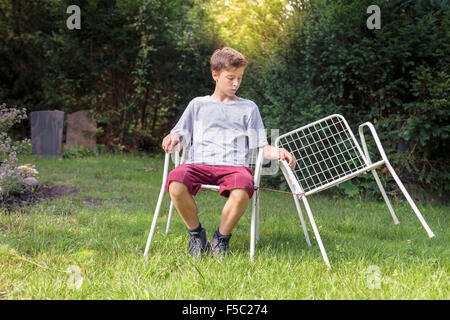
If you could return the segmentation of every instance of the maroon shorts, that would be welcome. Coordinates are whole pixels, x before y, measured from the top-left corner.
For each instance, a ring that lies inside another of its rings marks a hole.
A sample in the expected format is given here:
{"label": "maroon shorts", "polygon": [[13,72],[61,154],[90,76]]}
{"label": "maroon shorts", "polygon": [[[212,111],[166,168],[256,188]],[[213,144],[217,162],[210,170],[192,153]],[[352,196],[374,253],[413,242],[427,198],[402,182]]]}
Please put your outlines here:
{"label": "maroon shorts", "polygon": [[175,180],[181,182],[187,186],[191,195],[196,195],[202,184],[211,185],[219,185],[220,189],[219,192],[221,196],[228,197],[231,189],[241,188],[246,190],[250,198],[252,197],[254,190],[254,183],[251,169],[243,166],[218,166],[195,164],[181,164],[169,173],[165,187],[167,191],[171,181]]}

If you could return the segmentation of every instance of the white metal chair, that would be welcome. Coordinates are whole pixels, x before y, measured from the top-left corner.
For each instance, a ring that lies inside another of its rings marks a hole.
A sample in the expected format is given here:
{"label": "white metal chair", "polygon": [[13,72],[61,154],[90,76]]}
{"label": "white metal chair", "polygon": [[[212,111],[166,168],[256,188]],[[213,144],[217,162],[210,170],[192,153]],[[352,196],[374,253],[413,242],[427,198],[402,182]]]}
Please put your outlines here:
{"label": "white metal chair", "polygon": [[[162,184],[157,203],[144,254],[147,258],[153,236],[156,228],[156,224],[161,206],[164,197],[165,191],[164,187],[166,183],[169,171],[169,164],[171,156],[171,153],[166,153],[165,156]],[[259,236],[258,223],[259,207],[257,194],[256,191],[252,197],[252,214],[251,221],[250,244],[250,256],[252,261],[254,254],[256,241]],[[261,147],[258,151],[254,149],[250,150],[250,166],[254,166],[253,172],[254,174],[254,181],[255,189],[259,187],[263,158],[263,150]],[[175,167],[185,162],[187,158],[189,147],[185,148],[182,148],[181,157],[179,152],[173,152],[174,156],[174,161]],[[169,231],[173,208],[173,204],[171,200],[166,228],[166,235]],[[219,191],[219,185],[202,185],[201,189],[204,190],[215,191]]]}
{"label": "white metal chair", "polygon": [[[364,154],[358,143],[347,122],[343,116],[335,114],[279,136],[275,142],[275,146],[287,149],[296,158],[296,167],[292,171],[285,161],[280,161],[280,166],[291,190],[294,194],[294,199],[299,216],[302,217],[299,199],[303,200],[311,225],[325,263],[330,269],[330,264],[306,197],[314,194],[353,178],[363,173],[372,172],[377,184],[393,218],[395,224],[399,223],[376,171],[380,166],[385,165],[391,174],[431,239],[434,235],[396,173],[389,162],[373,125],[369,122],[364,123],[359,126],[359,133]],[[369,127],[382,159],[372,164],[369,154],[363,132],[364,127]],[[306,242],[311,246],[308,237]]]}

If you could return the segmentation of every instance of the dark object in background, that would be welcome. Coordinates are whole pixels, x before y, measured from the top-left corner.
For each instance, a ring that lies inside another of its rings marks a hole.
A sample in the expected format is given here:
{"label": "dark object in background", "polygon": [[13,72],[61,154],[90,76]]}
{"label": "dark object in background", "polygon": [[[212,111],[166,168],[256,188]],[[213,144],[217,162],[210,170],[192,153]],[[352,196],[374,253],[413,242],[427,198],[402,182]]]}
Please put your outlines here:
{"label": "dark object in background", "polygon": [[31,130],[32,150],[32,154],[43,158],[56,157],[61,156],[62,150],[62,142],[64,119],[64,112],[57,110],[52,111],[39,111],[31,113]]}
{"label": "dark object in background", "polygon": [[66,148],[74,148],[78,146],[83,146],[88,148],[92,150],[96,148],[96,130],[97,128],[96,123],[90,120],[88,111],[82,110],[77,112],[73,113],[67,115]]}

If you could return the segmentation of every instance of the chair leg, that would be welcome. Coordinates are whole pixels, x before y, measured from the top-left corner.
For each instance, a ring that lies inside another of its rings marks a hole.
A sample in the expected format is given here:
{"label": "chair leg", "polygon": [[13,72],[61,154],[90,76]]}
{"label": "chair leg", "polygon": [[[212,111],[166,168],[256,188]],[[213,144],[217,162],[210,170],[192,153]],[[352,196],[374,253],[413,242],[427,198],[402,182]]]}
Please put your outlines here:
{"label": "chair leg", "polygon": [[367,147],[363,133],[363,128],[367,126],[370,130],[374,139],[381,156],[385,162],[386,166],[404,195],[410,205],[421,223],[425,229],[428,234],[430,238],[434,237],[434,234],[429,227],[412,199],[406,189],[388,160],[374,127],[370,122],[366,122],[359,126],[359,132],[361,140],[367,159],[371,160],[370,159]]}
{"label": "chair leg", "polygon": [[170,207],[168,217],[166,228],[166,235],[168,234],[171,222],[172,215],[173,211],[173,207],[174,207],[172,200],[170,203]]}
{"label": "chair leg", "polygon": [[303,202],[309,218],[311,224],[317,241],[323,258],[328,268],[331,268],[326,252],[324,247],[319,233],[316,225],[310,208],[308,202],[306,198],[306,196],[303,197]]}
{"label": "chair leg", "polygon": [[144,257],[147,257],[149,249],[150,249],[151,242],[155,231],[156,225],[157,220],[162,202],[164,195],[165,191],[163,186],[161,189],[158,199],[158,200],[154,215],[150,231],[146,246],[144,253]]}
{"label": "chair leg", "polygon": [[395,224],[399,224],[399,222],[397,216],[396,216],[388,197],[383,186],[376,171],[377,170],[373,170],[371,171],[374,177],[382,195],[387,205]]}
{"label": "chair leg", "polygon": [[427,233],[430,238],[434,237],[434,233],[432,231],[429,227],[419,210],[412,199],[401,181],[395,171],[392,167],[389,162],[386,162],[386,165],[391,174],[399,187],[418,218],[421,223],[425,229]]}
{"label": "chair leg", "polygon": [[258,242],[260,237],[260,224],[259,207],[259,199],[256,199],[255,204],[256,215],[255,219],[256,225],[256,237],[255,246]]}
{"label": "chair leg", "polygon": [[257,201],[256,197],[252,199],[252,210],[251,221],[250,240],[250,261],[253,262],[254,260],[254,256],[256,240],[256,217],[258,213],[257,212]]}
{"label": "chair leg", "polygon": [[311,244],[306,226],[301,209],[301,207],[297,196],[295,195],[293,195],[293,196],[298,213],[303,230],[307,244],[310,248],[311,246]]}

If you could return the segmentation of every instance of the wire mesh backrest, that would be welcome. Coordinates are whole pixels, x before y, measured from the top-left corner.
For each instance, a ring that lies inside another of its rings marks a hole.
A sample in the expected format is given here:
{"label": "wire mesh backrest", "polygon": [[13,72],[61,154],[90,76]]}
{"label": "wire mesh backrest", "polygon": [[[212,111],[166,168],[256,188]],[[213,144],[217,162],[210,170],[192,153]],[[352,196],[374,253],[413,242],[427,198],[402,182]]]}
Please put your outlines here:
{"label": "wire mesh backrest", "polygon": [[344,118],[339,115],[333,115],[296,130],[290,132],[279,137],[276,142],[277,146],[287,149],[296,159],[296,167],[294,170],[294,174],[305,192],[313,190],[321,186],[336,180],[360,169],[366,167],[365,161],[362,152],[357,143],[352,132]]}

